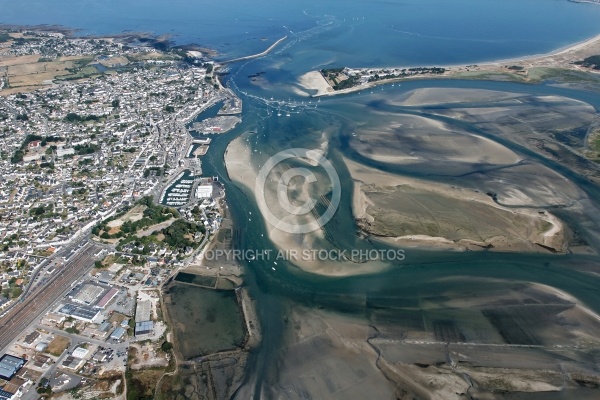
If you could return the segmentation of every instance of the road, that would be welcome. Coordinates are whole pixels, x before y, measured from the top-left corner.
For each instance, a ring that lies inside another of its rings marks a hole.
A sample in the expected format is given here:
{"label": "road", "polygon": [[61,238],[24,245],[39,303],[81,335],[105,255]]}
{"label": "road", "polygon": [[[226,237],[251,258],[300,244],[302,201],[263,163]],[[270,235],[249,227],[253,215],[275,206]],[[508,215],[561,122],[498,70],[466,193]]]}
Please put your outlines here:
{"label": "road", "polygon": [[[120,352],[127,352],[130,343],[125,342],[111,344],[103,340],[99,340],[68,333],[64,331],[40,325],[35,326],[53,334],[68,337],[70,341],[70,345],[67,349],[48,370],[49,371],[44,372],[44,376],[49,379],[53,377],[57,368],[61,366],[65,358],[72,354],[73,350],[78,347],[83,343],[89,343],[101,347],[112,349],[115,355]],[[119,360],[123,360],[122,366],[125,367],[126,358],[120,357],[115,358]]]}
{"label": "road", "polygon": [[0,321],[0,348],[4,352],[9,345],[30,325],[37,319],[57,300],[71,288],[71,284],[80,278],[91,269],[96,258],[95,254],[102,250],[102,246],[88,242],[69,260],[62,266],[56,269],[49,280],[44,284],[39,286],[29,293],[26,299],[16,304]]}
{"label": "road", "polygon": [[56,266],[60,262],[62,257],[68,258],[76,252],[79,247],[83,247],[89,239],[89,235],[84,235],[79,238],[72,240],[63,248],[55,254],[42,262],[34,271],[27,285],[23,291],[23,300],[28,296],[30,290],[34,290],[40,283],[44,283],[41,277],[39,282],[37,279],[39,274],[43,272],[51,266]]}

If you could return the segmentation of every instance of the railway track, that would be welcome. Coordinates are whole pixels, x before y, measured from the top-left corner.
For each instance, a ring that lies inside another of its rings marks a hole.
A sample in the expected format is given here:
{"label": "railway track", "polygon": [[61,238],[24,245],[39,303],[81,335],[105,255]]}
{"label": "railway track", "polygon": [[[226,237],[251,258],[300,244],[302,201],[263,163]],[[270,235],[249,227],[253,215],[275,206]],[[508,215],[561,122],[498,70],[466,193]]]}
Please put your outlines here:
{"label": "railway track", "polygon": [[103,248],[93,243],[89,243],[84,246],[67,262],[61,268],[54,271],[53,275],[43,286],[39,286],[32,292],[20,303],[13,307],[11,311],[0,319],[0,347],[3,351],[31,324],[37,319],[70,288],[72,283],[80,278],[91,269],[97,253]]}

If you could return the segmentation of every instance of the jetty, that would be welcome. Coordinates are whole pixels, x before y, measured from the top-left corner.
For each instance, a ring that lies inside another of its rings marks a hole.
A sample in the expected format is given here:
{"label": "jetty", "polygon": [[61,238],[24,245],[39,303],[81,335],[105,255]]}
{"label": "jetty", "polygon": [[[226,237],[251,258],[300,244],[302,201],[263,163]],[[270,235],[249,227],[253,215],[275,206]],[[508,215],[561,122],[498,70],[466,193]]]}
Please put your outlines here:
{"label": "jetty", "polygon": [[220,64],[225,64],[232,63],[240,61],[248,60],[261,57],[266,55],[270,53],[274,48],[287,39],[287,35],[278,40],[274,43],[268,48],[264,51],[260,53],[252,55],[236,58],[231,60],[225,61],[220,62]]}

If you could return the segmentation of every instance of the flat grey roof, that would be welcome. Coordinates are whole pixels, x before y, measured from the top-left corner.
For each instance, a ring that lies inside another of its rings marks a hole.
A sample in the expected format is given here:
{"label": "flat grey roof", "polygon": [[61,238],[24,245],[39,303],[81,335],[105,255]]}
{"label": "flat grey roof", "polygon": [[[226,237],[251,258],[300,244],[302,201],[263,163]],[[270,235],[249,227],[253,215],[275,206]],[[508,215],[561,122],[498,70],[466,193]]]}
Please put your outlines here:
{"label": "flat grey roof", "polygon": [[59,312],[68,315],[88,320],[92,320],[99,312],[99,311],[87,306],[73,304],[71,303],[67,303],[59,309]]}
{"label": "flat grey roof", "polygon": [[147,333],[152,332],[153,328],[154,328],[153,323],[153,321],[144,321],[142,322],[136,322],[135,327],[135,335],[143,334]]}
{"label": "flat grey roof", "polygon": [[111,338],[120,339],[126,332],[127,331],[123,328],[119,327],[112,332],[110,336]]}
{"label": "flat grey roof", "polygon": [[9,379],[25,364],[25,360],[8,354],[4,354],[0,360],[0,376]]}

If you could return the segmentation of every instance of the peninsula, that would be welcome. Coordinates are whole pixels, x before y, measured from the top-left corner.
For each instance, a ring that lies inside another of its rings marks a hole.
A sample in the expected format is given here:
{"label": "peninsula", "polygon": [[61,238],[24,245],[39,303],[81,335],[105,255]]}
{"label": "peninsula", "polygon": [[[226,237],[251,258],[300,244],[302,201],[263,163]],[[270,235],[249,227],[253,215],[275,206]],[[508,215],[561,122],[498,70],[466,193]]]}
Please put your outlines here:
{"label": "peninsula", "polygon": [[579,74],[589,72],[596,74],[591,78],[600,82],[599,72],[600,68],[600,35],[587,40],[547,54],[467,65],[429,66],[414,66],[371,68],[360,68],[342,67],[328,68],[309,72],[299,78],[299,85],[304,89],[304,94],[314,97],[335,95],[360,91],[380,85],[414,79],[471,79],[506,80],[535,83],[545,79],[557,78],[565,80],[581,78]]}

